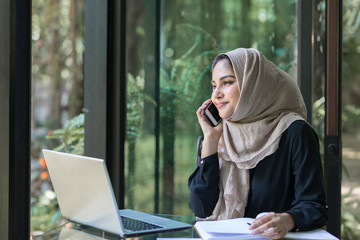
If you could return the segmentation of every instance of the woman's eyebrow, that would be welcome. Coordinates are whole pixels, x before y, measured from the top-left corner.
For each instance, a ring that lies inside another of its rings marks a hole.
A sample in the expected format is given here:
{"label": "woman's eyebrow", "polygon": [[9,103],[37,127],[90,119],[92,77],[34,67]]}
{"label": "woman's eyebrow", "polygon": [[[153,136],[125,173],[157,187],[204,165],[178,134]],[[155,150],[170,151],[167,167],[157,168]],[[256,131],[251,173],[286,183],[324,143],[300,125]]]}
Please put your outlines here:
{"label": "woman's eyebrow", "polygon": [[227,75],[223,76],[219,79],[222,80],[226,78],[230,78],[228,77],[232,78],[236,78],[235,77],[234,75]]}
{"label": "woman's eyebrow", "polygon": [[[235,79],[237,78],[233,75],[224,75],[226,76],[222,76],[220,79],[220,81],[221,81],[227,78],[235,78]],[[211,83],[214,83],[216,81],[212,80],[211,79]]]}

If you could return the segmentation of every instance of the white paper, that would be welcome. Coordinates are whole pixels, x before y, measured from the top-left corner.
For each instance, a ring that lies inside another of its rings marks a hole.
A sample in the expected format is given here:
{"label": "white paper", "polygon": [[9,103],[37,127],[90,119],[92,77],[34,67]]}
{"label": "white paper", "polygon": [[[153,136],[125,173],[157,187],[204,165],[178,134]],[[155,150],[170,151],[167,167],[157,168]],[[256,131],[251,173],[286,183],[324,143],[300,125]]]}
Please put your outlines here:
{"label": "white paper", "polygon": [[[206,234],[212,238],[222,239],[228,239],[236,237],[236,234],[240,239],[243,236],[247,236],[251,238],[257,237],[253,235],[252,236],[248,226],[255,220],[251,218],[237,218],[235,219],[224,220],[212,221],[200,221],[195,224],[197,228],[201,233]],[[322,229],[315,229],[317,230],[302,232],[290,232],[284,236],[285,239],[293,239],[316,240],[338,240],[338,239],[326,231]]]}
{"label": "white paper", "polygon": [[317,230],[302,232],[290,232],[284,236],[286,237],[284,238],[291,239],[299,239],[318,240],[335,240],[339,239],[337,238],[326,231],[322,229],[315,229]]}
{"label": "white paper", "polygon": [[157,238],[157,240],[176,240],[174,239],[179,240],[201,240],[201,238]]}
{"label": "white paper", "polygon": [[201,225],[204,231],[205,231],[212,234],[214,233],[233,234],[251,234],[251,232],[249,229],[250,225],[254,220],[250,218],[235,218],[237,219],[222,220],[214,221],[198,222],[195,224]]}

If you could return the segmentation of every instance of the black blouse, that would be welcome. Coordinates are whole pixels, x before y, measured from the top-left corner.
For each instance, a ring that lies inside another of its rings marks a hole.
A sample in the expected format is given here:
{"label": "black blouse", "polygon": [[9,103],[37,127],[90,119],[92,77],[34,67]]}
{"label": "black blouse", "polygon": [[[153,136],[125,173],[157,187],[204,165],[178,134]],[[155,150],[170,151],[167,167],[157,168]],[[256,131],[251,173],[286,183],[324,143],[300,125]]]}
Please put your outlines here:
{"label": "black blouse", "polygon": [[[268,212],[272,211],[278,213],[287,212],[293,217],[295,224],[294,230],[306,231],[321,227],[325,225],[327,221],[327,209],[323,185],[322,170],[318,139],[316,134],[309,124],[303,121],[294,121],[282,135],[278,148],[276,152],[260,161],[256,167],[249,170],[250,178],[250,188],[247,205],[244,217],[253,217],[262,212]],[[217,153],[202,159],[198,158],[198,163],[196,169],[189,179],[188,185],[191,192],[189,206],[195,215],[202,218],[210,216],[217,202],[219,195],[219,172],[218,155]]]}

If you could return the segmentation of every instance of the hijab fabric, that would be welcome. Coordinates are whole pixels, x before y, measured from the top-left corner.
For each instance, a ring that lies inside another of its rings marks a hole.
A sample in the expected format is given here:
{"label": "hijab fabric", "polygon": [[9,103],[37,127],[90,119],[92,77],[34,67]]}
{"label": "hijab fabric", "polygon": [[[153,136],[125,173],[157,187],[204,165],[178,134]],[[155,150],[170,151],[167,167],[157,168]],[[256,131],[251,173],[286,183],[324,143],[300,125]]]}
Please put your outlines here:
{"label": "hijab fabric", "polygon": [[240,96],[234,112],[229,118],[223,120],[223,134],[220,140],[218,150],[220,170],[220,184],[219,182],[220,193],[218,201],[212,214],[206,220],[226,219],[235,218],[244,216],[250,186],[249,177],[249,169],[253,168],[262,160],[276,151],[278,147],[282,133],[289,127],[292,122],[306,119],[306,110],[304,102],[296,81],[289,75],[280,69],[265,57],[262,53],[255,49],[249,49],[239,48],[224,54],[230,58],[239,88]]}

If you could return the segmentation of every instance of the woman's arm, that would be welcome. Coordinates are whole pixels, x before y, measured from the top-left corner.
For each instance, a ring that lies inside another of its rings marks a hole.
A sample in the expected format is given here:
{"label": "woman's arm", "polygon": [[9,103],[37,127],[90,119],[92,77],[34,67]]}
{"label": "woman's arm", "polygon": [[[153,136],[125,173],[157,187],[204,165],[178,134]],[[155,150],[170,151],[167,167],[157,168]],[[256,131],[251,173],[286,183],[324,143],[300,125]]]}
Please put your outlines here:
{"label": "woman's arm", "polygon": [[292,153],[293,157],[292,162],[294,181],[294,188],[295,198],[293,202],[293,206],[288,212],[294,219],[296,230],[300,230],[304,231],[322,227],[327,224],[327,206],[325,200],[325,193],[323,183],[321,160],[319,150],[319,144],[315,131],[307,124],[305,124],[298,129],[298,133],[294,141],[292,148]]}
{"label": "woman's arm", "polygon": [[[297,121],[291,125],[287,131],[286,140],[288,151],[286,154],[290,160],[290,164],[289,168],[291,176],[292,197],[290,201],[290,209],[284,212],[280,210],[278,213],[272,212],[254,221],[250,228],[254,234],[258,234],[262,236],[274,239],[280,239],[289,231],[305,231],[323,227],[327,221],[327,212],[322,177],[322,171],[318,140],[315,133],[312,129],[310,125],[302,121]],[[276,193],[281,194],[281,191]]]}
{"label": "woman's arm", "polygon": [[205,117],[203,112],[207,105],[211,103],[211,99],[208,99],[199,107],[196,113],[198,118],[198,121],[203,133],[204,139],[202,145],[202,149],[201,158],[205,158],[216,153],[217,153],[217,151],[219,140],[222,134],[223,128],[223,124],[222,122],[215,127],[212,127],[207,121]]}
{"label": "woman's arm", "polygon": [[203,218],[210,216],[218,200],[219,194],[219,168],[218,157],[217,153],[216,153],[204,158],[198,157],[197,167],[193,173],[190,177],[188,182],[188,186],[190,191],[190,195],[189,206],[195,215],[196,216]]}
{"label": "woman's arm", "polygon": [[198,118],[199,124],[202,130],[204,138],[202,145],[201,156],[197,156],[197,167],[189,179],[188,184],[190,191],[190,195],[189,206],[190,208],[196,216],[203,218],[210,216],[218,200],[219,194],[219,167],[217,150],[220,137],[222,133],[222,123],[221,123],[215,127],[210,126],[205,117],[203,112],[206,107],[212,100],[208,99],[200,106],[196,113]]}

